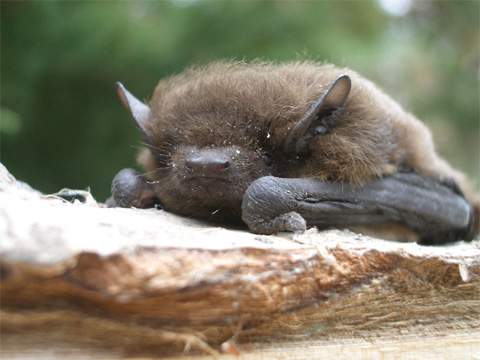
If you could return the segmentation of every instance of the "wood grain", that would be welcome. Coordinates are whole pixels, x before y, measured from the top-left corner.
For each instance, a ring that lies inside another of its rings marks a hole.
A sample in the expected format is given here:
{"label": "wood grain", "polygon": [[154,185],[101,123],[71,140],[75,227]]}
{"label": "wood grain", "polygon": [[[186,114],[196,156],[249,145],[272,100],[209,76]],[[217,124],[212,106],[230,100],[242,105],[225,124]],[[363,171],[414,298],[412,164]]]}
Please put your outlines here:
{"label": "wood grain", "polygon": [[0,232],[2,356],[11,358],[32,356],[38,358],[68,354],[70,358],[132,356],[165,357],[183,354],[185,350],[213,355],[239,351],[242,357],[256,359],[277,358],[302,359],[331,357],[340,358],[413,358],[418,357],[455,358],[454,354],[462,354],[463,358],[473,358],[479,348],[480,318],[480,240],[439,247],[426,247],[411,243],[395,243],[338,230],[319,232],[313,229],[301,235],[258,236],[239,229],[229,230],[155,210],[107,209],[92,198],[85,204],[72,204],[31,190],[0,169]]}

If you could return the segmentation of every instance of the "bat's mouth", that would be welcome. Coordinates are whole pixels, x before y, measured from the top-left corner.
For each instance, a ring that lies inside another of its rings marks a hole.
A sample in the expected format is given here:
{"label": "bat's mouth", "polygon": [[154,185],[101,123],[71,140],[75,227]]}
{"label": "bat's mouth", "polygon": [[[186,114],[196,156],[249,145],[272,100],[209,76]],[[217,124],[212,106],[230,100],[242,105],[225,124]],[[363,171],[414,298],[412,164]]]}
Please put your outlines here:
{"label": "bat's mouth", "polygon": [[193,199],[198,203],[205,205],[217,207],[222,206],[225,201],[230,201],[234,195],[235,191],[234,187],[227,177],[215,176],[202,176],[196,175],[184,179],[180,187],[179,187],[184,195]]}
{"label": "bat's mouth", "polygon": [[222,176],[216,176],[206,175],[202,176],[197,175],[193,176],[186,177],[184,181],[191,183],[196,183],[204,185],[208,185],[220,183],[230,183],[230,182],[226,177]]}

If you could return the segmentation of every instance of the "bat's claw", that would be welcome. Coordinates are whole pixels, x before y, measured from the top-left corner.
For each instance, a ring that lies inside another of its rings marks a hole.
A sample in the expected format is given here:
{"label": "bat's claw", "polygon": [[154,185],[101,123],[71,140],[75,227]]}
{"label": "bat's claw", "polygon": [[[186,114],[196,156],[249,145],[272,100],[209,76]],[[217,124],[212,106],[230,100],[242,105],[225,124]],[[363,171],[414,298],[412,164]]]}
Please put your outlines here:
{"label": "bat's claw", "polygon": [[306,220],[297,212],[291,211],[292,212],[285,213],[276,217],[272,220],[258,219],[258,221],[250,222],[249,225],[250,230],[258,234],[268,235],[275,234],[279,232],[283,232],[302,233],[306,230],[307,226]]}
{"label": "bat's claw", "polygon": [[274,229],[274,232],[283,232],[283,231],[287,232],[302,233],[306,230],[307,226],[306,221],[301,215],[296,212],[292,211],[281,215],[275,218],[272,225]]}

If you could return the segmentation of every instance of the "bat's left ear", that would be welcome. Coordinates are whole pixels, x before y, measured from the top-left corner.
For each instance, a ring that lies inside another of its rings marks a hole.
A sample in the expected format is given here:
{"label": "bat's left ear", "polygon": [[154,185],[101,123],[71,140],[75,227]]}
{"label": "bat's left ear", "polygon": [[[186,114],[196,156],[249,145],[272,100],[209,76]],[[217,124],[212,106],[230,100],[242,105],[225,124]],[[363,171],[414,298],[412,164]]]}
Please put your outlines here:
{"label": "bat's left ear", "polygon": [[138,128],[146,135],[146,125],[149,119],[150,115],[150,108],[144,103],[139,100],[124,87],[122,83],[118,82],[114,85],[116,85],[116,92],[118,97],[122,104],[129,112],[135,121]]}
{"label": "bat's left ear", "polygon": [[351,78],[347,75],[341,75],[330,85],[325,93],[314,103],[303,117],[290,131],[284,145],[284,152],[298,154],[304,152],[310,139],[316,135],[320,135],[329,131],[328,127],[322,120],[336,110],[344,105],[347,99],[351,89]]}

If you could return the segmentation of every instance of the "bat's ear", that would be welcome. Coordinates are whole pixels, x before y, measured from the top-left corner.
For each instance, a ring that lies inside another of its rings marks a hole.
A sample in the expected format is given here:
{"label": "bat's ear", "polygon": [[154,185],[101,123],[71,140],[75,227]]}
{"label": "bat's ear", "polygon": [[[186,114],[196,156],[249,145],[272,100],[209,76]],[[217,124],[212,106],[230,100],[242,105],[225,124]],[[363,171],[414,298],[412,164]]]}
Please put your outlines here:
{"label": "bat's ear", "polygon": [[343,106],[347,99],[351,89],[351,78],[347,75],[341,75],[330,85],[326,91],[310,108],[302,118],[290,131],[284,145],[284,152],[298,154],[304,152],[310,139],[315,136],[327,133],[332,125],[323,120],[334,111]]}
{"label": "bat's ear", "polygon": [[124,87],[122,83],[118,82],[115,84],[116,88],[116,92],[119,99],[123,105],[129,112],[132,116],[136,123],[136,124],[145,135],[146,133],[146,125],[150,116],[150,108],[145,104],[139,100],[133,95]]}

